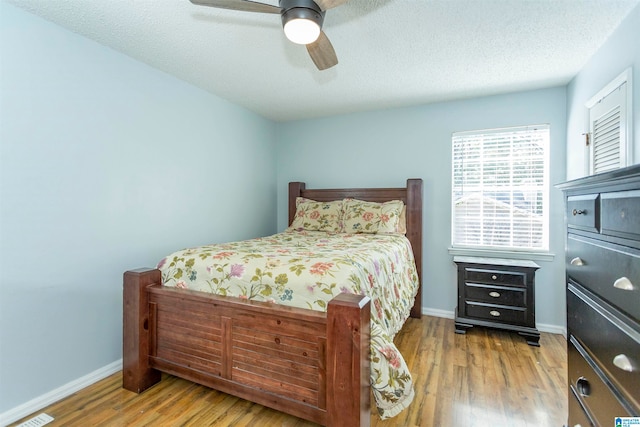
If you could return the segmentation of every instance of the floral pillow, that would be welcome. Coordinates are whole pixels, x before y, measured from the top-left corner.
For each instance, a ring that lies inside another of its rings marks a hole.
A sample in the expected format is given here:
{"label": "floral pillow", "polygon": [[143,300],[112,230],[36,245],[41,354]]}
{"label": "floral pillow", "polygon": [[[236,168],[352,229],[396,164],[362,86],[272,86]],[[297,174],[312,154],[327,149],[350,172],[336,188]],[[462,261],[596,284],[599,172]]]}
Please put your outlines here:
{"label": "floral pillow", "polygon": [[296,198],[296,213],[290,228],[298,230],[337,232],[341,232],[341,225],[343,202],[341,201],[321,202],[299,197]]}
{"label": "floral pillow", "polygon": [[398,229],[397,231],[398,233],[406,235],[407,234],[406,213],[406,205],[403,204],[403,206],[400,217],[398,225]]}
{"label": "floral pillow", "polygon": [[397,200],[381,203],[371,202],[352,199],[345,199],[343,210],[343,232],[348,233],[401,233],[406,230],[406,226],[402,222],[404,204],[401,200]]}

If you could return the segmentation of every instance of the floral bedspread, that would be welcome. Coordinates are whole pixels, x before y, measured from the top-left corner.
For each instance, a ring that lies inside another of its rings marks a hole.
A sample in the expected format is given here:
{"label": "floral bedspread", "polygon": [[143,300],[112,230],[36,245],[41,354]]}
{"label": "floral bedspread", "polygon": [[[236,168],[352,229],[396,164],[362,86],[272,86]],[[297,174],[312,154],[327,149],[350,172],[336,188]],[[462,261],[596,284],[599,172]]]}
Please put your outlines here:
{"label": "floral bedspread", "polygon": [[419,285],[413,254],[409,241],[402,234],[364,234],[330,233],[314,231],[297,231],[290,229],[281,233],[266,237],[237,242],[204,246],[175,252],[159,262],[158,267],[161,271],[164,285],[281,304],[322,311],[326,311],[327,303],[339,293],[365,294],[371,298],[371,384],[379,414],[383,419],[395,416],[410,404],[414,396],[413,385],[410,373],[401,354],[393,343],[393,339],[408,317]]}

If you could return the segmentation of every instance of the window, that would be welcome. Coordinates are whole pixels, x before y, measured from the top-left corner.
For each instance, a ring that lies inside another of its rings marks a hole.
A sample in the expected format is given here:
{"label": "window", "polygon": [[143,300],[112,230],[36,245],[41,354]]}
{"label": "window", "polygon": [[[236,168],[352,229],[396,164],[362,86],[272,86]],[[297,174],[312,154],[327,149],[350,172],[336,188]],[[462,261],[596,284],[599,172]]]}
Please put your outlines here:
{"label": "window", "polygon": [[589,111],[590,139],[588,144],[589,152],[589,168],[590,174],[605,172],[626,166],[631,159],[630,128],[632,122],[631,113],[632,108],[630,103],[631,69],[628,69],[615,79],[588,101],[586,105]]}
{"label": "window", "polygon": [[452,221],[452,247],[459,248],[522,251],[547,251],[548,247],[549,125],[544,125],[530,126],[454,133],[452,137],[453,148]]}

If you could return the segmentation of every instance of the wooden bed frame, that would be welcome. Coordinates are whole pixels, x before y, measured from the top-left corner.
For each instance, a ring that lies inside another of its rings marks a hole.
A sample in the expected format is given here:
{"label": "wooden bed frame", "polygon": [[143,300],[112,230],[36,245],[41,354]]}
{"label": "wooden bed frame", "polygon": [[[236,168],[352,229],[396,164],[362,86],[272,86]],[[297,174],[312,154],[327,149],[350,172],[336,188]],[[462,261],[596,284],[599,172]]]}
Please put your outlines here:
{"label": "wooden bed frame", "polygon": [[[139,269],[124,272],[123,317],[123,387],[138,394],[160,381],[162,371],[274,409],[327,426],[368,426],[370,422],[370,372],[369,368],[370,324],[370,299],[366,296],[341,294],[329,302],[326,313],[163,286],[159,269]],[[413,248],[418,275],[421,284],[422,246],[422,179],[408,179],[406,188],[351,189],[306,189],[304,182],[289,183],[289,224],[295,215],[295,201],[298,196],[320,201],[338,200],[349,197],[369,201],[403,200],[407,208],[407,236]],[[410,316],[421,317],[421,293],[419,289]]]}

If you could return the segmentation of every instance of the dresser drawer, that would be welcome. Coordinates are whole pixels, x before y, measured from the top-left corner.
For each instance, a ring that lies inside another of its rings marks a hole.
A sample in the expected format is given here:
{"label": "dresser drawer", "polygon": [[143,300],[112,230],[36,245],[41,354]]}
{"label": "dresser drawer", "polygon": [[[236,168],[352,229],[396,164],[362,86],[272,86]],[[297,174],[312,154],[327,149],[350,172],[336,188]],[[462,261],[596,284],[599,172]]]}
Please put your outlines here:
{"label": "dresser drawer", "polygon": [[577,338],[590,355],[636,412],[640,412],[640,332],[637,325],[627,323],[599,304],[573,285],[569,285],[569,290],[567,294],[568,326],[569,334]]}
{"label": "dresser drawer", "polygon": [[522,307],[526,306],[526,289],[524,288],[504,286],[496,286],[473,283],[465,283],[465,287],[464,294],[466,299],[470,300],[502,305],[506,305]]}
{"label": "dresser drawer", "polygon": [[465,281],[472,282],[490,284],[505,284],[526,287],[526,274],[515,271],[506,272],[502,270],[482,269],[466,267],[465,270]]}
{"label": "dresser drawer", "polygon": [[569,398],[577,396],[596,423],[598,425],[606,426],[613,425],[613,421],[615,417],[626,416],[632,416],[629,412],[616,397],[613,391],[609,388],[601,377],[588,362],[586,358],[587,356],[583,349],[579,350],[580,346],[572,337],[567,346],[568,367],[568,380],[570,387]]}
{"label": "dresser drawer", "polygon": [[588,231],[598,232],[599,222],[599,194],[590,194],[588,195],[571,196],[567,198],[567,210],[566,215],[568,227],[580,229]]}
{"label": "dresser drawer", "polygon": [[618,192],[601,194],[601,233],[636,240],[640,239],[640,190]]}
{"label": "dresser drawer", "polygon": [[567,241],[567,274],[571,278],[598,295],[637,321],[640,321],[640,250],[575,235],[569,234]]}
{"label": "dresser drawer", "polygon": [[568,410],[569,414],[568,419],[568,427],[592,427],[594,424],[590,420],[577,395],[577,391],[573,387],[569,386],[569,395]]}
{"label": "dresser drawer", "polygon": [[525,325],[527,324],[527,309],[523,308],[484,303],[466,300],[465,303],[466,316],[478,319],[483,319],[488,321],[508,324]]}

